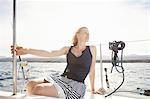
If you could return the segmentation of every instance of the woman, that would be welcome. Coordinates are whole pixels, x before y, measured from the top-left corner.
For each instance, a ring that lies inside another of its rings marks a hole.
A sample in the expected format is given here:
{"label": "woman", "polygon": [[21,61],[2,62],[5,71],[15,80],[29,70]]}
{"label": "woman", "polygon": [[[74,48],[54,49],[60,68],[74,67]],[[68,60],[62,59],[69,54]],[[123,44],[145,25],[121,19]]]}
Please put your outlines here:
{"label": "woman", "polygon": [[[22,55],[29,54],[38,56],[43,57],[54,57],[64,55],[68,56],[67,57],[67,64],[66,69],[65,69],[63,74],[62,75],[56,74],[51,74],[45,78],[41,80],[35,80],[29,81],[26,87],[27,93],[29,95],[35,94],[36,95],[41,95],[48,96],[59,97],[69,99],[79,99],[84,97],[86,88],[84,81],[87,75],[89,74],[91,86],[91,92],[96,94],[94,85],[95,73],[96,53],[96,47],[94,46],[87,46],[86,43],[89,39],[89,32],[87,27],[82,27],[78,29],[73,39],[73,46],[69,47],[63,47],[62,49],[49,52],[49,51],[33,49],[29,49],[21,47],[17,47],[15,51],[16,51],[17,55]],[[98,92],[101,94],[105,93],[104,92],[103,88],[96,92]],[[13,52],[13,48],[12,46],[12,50]]]}

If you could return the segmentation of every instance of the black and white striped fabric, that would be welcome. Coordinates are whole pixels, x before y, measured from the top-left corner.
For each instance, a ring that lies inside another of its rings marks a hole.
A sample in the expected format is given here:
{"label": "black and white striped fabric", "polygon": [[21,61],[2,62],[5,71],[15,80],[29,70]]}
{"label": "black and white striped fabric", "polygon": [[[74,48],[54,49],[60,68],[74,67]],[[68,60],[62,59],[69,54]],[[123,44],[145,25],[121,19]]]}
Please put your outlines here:
{"label": "black and white striped fabric", "polygon": [[65,94],[66,98],[67,99],[82,99],[83,98],[85,94],[86,86],[84,83],[72,80],[73,79],[69,79],[65,77],[61,76],[57,73],[54,73],[47,76],[49,77],[47,78],[51,77],[63,90]]}

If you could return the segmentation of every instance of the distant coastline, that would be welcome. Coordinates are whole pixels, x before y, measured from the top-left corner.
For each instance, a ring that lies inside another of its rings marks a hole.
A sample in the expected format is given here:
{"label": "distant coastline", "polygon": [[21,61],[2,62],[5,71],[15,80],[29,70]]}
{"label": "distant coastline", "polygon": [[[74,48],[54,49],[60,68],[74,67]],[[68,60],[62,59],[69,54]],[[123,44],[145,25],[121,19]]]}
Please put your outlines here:
{"label": "distant coastline", "polygon": [[[150,63],[150,55],[131,55],[127,56],[124,56],[123,61],[125,63]],[[40,58],[32,57],[28,57],[26,58],[22,58],[23,61],[34,62],[45,62],[58,63],[62,63],[66,62],[66,58],[59,57],[57,58]],[[0,62],[11,62],[12,60],[12,58],[10,57],[2,57],[1,55],[0,60]],[[111,61],[110,57],[106,56],[103,56],[102,62],[105,63],[110,63]],[[98,56],[96,62],[99,63],[100,62],[100,58]],[[19,61],[18,58],[17,61]]]}

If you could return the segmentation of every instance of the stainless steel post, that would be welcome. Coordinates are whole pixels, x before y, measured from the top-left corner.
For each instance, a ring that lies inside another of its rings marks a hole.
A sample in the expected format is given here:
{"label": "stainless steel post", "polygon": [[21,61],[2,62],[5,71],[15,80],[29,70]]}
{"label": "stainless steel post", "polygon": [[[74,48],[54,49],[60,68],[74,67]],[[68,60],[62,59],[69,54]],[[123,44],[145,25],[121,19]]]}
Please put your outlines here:
{"label": "stainless steel post", "polygon": [[100,74],[101,80],[101,88],[103,88],[103,70],[102,57],[102,45],[100,43],[100,72],[101,76]]}
{"label": "stainless steel post", "polygon": [[[13,95],[16,95],[17,93],[17,62],[16,53],[14,50],[13,55],[13,64],[12,62],[13,68]],[[16,0],[13,0],[13,44],[15,50],[16,48]]]}

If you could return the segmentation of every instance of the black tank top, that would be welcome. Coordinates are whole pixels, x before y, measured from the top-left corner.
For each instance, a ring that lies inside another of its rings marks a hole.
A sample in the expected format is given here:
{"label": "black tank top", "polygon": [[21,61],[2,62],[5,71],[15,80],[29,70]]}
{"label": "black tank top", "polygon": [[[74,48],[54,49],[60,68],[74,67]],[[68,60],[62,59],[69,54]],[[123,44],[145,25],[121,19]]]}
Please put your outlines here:
{"label": "black tank top", "polygon": [[61,75],[63,76],[67,76],[67,78],[71,79],[81,82],[85,83],[84,82],[84,81],[90,70],[90,66],[92,62],[92,55],[90,49],[89,45],[88,47],[87,45],[86,48],[83,52],[82,50],[82,55],[78,57],[75,56],[71,51],[71,50],[73,46],[71,46],[67,55],[67,66],[63,74]]}

